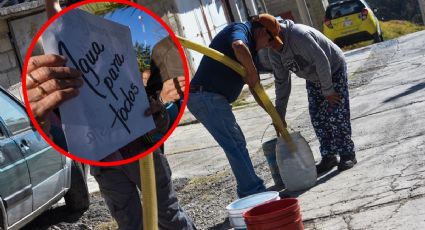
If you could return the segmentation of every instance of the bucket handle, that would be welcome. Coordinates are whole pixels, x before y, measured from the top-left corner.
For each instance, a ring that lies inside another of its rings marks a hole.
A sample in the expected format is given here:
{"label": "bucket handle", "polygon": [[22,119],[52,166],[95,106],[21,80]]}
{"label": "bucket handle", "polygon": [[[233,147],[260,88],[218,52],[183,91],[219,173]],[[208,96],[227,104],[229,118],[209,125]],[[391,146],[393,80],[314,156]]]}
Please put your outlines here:
{"label": "bucket handle", "polygon": [[272,123],[270,123],[266,128],[263,133],[261,139],[261,144],[263,144],[263,139],[267,130],[270,129],[268,128],[274,124]]}

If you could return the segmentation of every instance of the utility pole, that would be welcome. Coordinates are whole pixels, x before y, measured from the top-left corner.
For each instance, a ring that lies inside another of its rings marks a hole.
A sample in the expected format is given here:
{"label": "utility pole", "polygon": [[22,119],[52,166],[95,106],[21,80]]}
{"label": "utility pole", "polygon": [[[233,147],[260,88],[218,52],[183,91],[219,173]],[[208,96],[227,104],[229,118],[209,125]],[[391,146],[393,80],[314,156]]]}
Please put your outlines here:
{"label": "utility pole", "polygon": [[313,26],[313,24],[307,5],[306,0],[296,0],[296,1],[299,11],[301,17],[302,23],[311,26]]}
{"label": "utility pole", "polygon": [[425,0],[418,0],[418,1],[420,8],[422,16],[423,24],[424,26],[425,24]]}

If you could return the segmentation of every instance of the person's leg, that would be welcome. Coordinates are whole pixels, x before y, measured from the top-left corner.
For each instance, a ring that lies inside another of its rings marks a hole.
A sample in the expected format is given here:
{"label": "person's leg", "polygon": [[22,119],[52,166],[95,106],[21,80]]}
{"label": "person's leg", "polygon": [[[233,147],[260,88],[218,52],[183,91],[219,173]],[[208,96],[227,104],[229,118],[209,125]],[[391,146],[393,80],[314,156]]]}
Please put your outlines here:
{"label": "person's leg", "polygon": [[327,102],[321,91],[320,85],[307,81],[306,85],[308,96],[309,109],[310,119],[320,144],[320,152],[322,157],[330,156],[335,155],[333,141],[333,137],[332,128],[328,122],[327,107],[328,109]]}
{"label": "person's leg", "polygon": [[201,93],[191,93],[187,104],[188,108],[198,121],[200,121],[223,149],[229,162],[237,182],[237,192],[239,197],[244,197],[253,194],[265,191],[265,187],[263,181],[256,174],[247,150],[245,138],[232,112],[231,107],[225,98],[218,94],[203,92]]}
{"label": "person's leg", "polygon": [[306,84],[307,94],[308,92],[309,111],[312,124],[320,144],[320,151],[322,158],[321,162],[317,166],[317,173],[320,174],[330,170],[338,164],[336,156],[335,147],[333,139],[334,139],[331,125],[328,121],[328,104],[325,97],[322,94],[320,85],[312,82],[307,81]]}
{"label": "person's leg", "polygon": [[116,221],[120,230],[137,230],[142,229],[142,225],[143,221],[142,216],[142,209],[138,190],[135,183],[129,179],[120,166],[114,167],[99,167],[98,172],[94,176],[99,185],[100,192],[105,201],[112,216]]}
{"label": "person's leg", "polygon": [[[171,178],[171,170],[164,154],[159,150],[153,151],[157,194],[159,230],[195,230],[196,228],[193,222],[185,212],[184,212],[179,203],[177,197]],[[127,165],[125,171],[129,178],[140,188],[140,172],[138,162]]]}
{"label": "person's leg", "polygon": [[335,151],[340,157],[340,164],[337,166],[340,171],[348,169],[354,166],[357,162],[355,158],[354,142],[352,141],[351,134],[352,134],[351,127],[350,114],[349,93],[348,88],[346,67],[345,66],[333,76],[333,82],[335,90],[340,94],[342,102],[339,106],[333,106],[328,112],[328,117],[329,123],[332,128],[332,131],[334,139]]}

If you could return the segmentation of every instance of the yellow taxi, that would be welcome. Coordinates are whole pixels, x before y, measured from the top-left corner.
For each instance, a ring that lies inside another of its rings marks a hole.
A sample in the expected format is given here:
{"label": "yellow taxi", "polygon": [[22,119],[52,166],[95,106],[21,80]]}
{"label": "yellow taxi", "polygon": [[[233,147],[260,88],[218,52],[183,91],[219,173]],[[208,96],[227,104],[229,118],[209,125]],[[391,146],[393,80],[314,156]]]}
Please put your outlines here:
{"label": "yellow taxi", "polygon": [[382,32],[377,18],[374,14],[373,11],[364,0],[348,0],[344,1],[340,1],[330,4],[327,8],[323,27],[323,31],[326,36],[335,43],[340,46],[350,45],[351,44],[372,39],[376,42],[382,42],[383,40]]}

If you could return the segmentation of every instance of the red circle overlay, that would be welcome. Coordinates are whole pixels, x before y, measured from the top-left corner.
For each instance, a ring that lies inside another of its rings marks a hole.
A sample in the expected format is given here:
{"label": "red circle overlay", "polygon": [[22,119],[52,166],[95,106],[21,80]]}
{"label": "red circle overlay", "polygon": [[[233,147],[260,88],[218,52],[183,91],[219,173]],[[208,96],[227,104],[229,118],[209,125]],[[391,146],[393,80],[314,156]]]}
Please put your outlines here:
{"label": "red circle overlay", "polygon": [[107,2],[111,2],[125,4],[143,11],[148,14],[165,28],[176,45],[179,51],[182,61],[185,73],[185,78],[186,86],[189,86],[189,69],[183,49],[180,43],[173,32],[165,22],[157,15],[148,9],[142,6],[132,2],[123,0],[86,0],[72,5],[64,9],[47,21],[38,32],[32,41],[26,55],[22,73],[22,79],[24,102],[31,121],[37,130],[41,135],[55,150],[72,159],[87,164],[98,166],[116,166],[130,163],[147,155],[160,147],[172,133],[177,126],[183,115],[189,92],[189,87],[185,87],[184,95],[184,99],[177,118],[174,122],[172,126],[160,141],[150,148],[143,152],[133,157],[126,159],[117,161],[107,162],[93,161],[78,157],[64,150],[55,144],[43,131],[36,120],[30,108],[28,98],[26,84],[26,78],[28,63],[33,50],[37,42],[40,37],[48,27],[50,25],[59,17],[77,7],[90,3]]}

